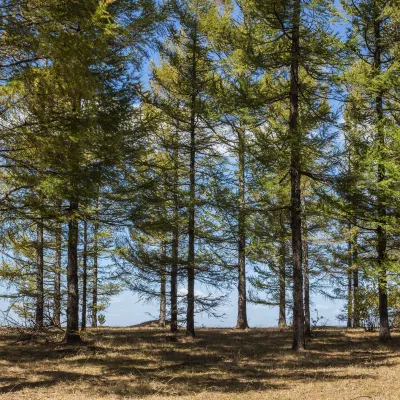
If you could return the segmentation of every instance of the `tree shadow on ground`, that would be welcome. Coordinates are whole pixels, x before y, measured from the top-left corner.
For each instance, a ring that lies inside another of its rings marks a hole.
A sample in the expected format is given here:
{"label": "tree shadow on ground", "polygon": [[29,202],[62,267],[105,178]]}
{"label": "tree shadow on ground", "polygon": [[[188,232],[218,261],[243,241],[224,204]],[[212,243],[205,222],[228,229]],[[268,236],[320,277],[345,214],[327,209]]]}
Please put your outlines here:
{"label": "tree shadow on ground", "polygon": [[[0,374],[0,394],[20,391],[26,389],[48,388],[61,383],[82,384],[93,386],[99,395],[115,394],[124,397],[140,396],[144,397],[157,394],[180,395],[212,391],[224,393],[242,393],[252,390],[263,391],[284,389],[297,382],[319,380],[338,382],[349,379],[356,380],[374,377],[374,369],[383,366],[400,364],[400,337],[398,333],[394,333],[392,342],[382,345],[372,335],[359,331],[348,331],[341,329],[328,329],[316,331],[316,335],[308,344],[306,351],[296,355],[291,349],[291,332],[287,330],[271,329],[253,329],[241,332],[227,329],[202,329],[198,331],[198,339],[190,340],[178,335],[177,341],[169,340],[169,332],[154,328],[144,329],[105,328],[90,330],[84,335],[89,345],[82,347],[68,347],[56,343],[38,344],[9,344],[13,338],[1,331],[3,367],[17,365],[20,372],[14,376],[5,372]],[[356,371],[348,372],[347,367],[358,367]]]}

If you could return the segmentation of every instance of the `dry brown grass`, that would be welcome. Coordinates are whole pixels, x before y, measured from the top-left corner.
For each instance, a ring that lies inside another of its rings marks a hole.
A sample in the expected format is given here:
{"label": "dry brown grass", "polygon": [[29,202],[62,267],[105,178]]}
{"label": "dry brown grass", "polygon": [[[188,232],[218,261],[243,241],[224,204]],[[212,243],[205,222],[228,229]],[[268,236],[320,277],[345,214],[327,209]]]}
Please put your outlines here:
{"label": "dry brown grass", "polygon": [[270,400],[349,400],[353,399],[400,400],[400,333],[394,333],[392,342],[386,345],[379,344],[376,339],[377,334],[354,330],[349,331],[333,328],[319,330],[303,354],[295,354],[290,350],[291,332],[274,329],[254,329],[244,332],[227,329],[198,329],[198,339],[192,341],[180,335],[176,343],[165,339],[169,332],[154,328],[106,328],[90,330],[84,334],[88,345],[83,347],[67,347],[52,341],[45,343],[42,337],[38,343],[12,344],[18,337],[7,329],[0,330],[0,399],[63,400],[159,399],[232,400],[240,399],[251,400],[261,399]]}

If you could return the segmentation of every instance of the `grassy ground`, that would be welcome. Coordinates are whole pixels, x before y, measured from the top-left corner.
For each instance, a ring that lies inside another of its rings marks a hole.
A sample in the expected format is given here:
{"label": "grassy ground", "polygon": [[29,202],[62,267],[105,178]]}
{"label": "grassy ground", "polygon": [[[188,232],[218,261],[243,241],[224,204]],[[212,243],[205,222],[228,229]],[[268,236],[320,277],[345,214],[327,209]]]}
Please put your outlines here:
{"label": "grassy ground", "polygon": [[0,329],[0,399],[15,400],[29,399],[36,400],[49,399],[54,400],[137,399],[234,400],[238,399],[251,400],[261,399],[270,400],[351,400],[355,399],[400,400],[400,333],[394,333],[392,343],[385,345],[377,343],[377,333],[366,333],[360,330],[348,331],[336,328],[328,328],[319,330],[308,346],[308,350],[298,356],[290,350],[291,332],[274,329],[254,329],[244,332],[227,329],[199,329],[197,340],[189,340],[180,335],[177,342],[168,341],[168,332],[153,328],[105,328],[88,331],[84,336],[89,345],[78,347],[67,347],[56,342],[54,338],[42,338],[36,343],[13,343],[19,336],[5,329]]}

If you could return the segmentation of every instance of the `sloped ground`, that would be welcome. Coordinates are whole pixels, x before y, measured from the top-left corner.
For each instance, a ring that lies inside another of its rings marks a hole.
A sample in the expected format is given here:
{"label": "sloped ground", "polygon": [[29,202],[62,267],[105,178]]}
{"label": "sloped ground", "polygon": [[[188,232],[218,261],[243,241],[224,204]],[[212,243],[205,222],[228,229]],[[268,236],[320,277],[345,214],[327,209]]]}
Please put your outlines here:
{"label": "sloped ground", "polygon": [[366,333],[360,330],[347,331],[339,328],[328,328],[319,330],[304,353],[297,355],[290,350],[291,332],[274,329],[254,329],[244,332],[228,329],[199,329],[197,340],[190,340],[181,335],[176,342],[169,339],[168,332],[155,328],[109,328],[89,330],[85,335],[88,346],[70,347],[56,343],[61,337],[42,338],[36,343],[14,343],[18,336],[6,329],[0,329],[0,399],[62,400],[127,399],[150,399],[254,400],[258,399],[273,400],[350,400],[355,399],[400,400],[400,333],[394,333],[392,343],[385,345],[377,343],[377,333]]}

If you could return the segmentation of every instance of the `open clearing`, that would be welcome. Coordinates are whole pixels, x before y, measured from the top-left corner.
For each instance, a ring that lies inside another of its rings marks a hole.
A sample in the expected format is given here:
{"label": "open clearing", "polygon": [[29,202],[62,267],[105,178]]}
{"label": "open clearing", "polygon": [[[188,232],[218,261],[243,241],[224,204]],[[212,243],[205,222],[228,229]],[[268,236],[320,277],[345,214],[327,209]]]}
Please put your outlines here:
{"label": "open clearing", "polygon": [[1,350],[0,373],[1,386],[0,399],[12,400],[19,399],[89,400],[100,399],[176,399],[229,400],[242,399],[295,400],[299,399],[338,400],[365,399],[400,400],[400,333],[394,331],[392,342],[386,345],[378,343],[376,333],[336,328],[320,328],[304,353],[294,354],[291,350],[291,331],[275,329],[253,329],[243,332],[231,329],[197,329],[197,340],[190,340],[181,335],[176,342],[169,340],[169,332],[155,328],[103,328],[88,330],[84,336],[88,346],[68,347],[55,342],[62,337],[42,337],[35,343],[14,343],[20,336],[4,328],[0,330]]}

